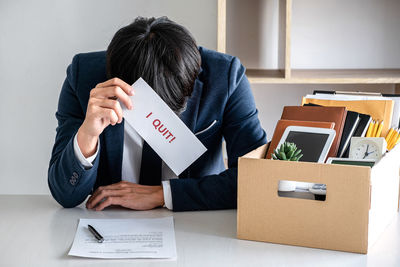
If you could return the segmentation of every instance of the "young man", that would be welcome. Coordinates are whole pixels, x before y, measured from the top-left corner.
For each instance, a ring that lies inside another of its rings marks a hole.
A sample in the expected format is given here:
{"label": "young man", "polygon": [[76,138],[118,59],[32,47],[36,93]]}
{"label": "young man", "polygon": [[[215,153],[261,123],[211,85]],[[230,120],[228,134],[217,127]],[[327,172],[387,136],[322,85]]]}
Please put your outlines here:
{"label": "young man", "polygon": [[[138,18],[131,24],[119,30],[115,35],[106,52],[85,53],[76,55],[67,70],[67,76],[61,91],[56,117],[58,121],[57,133],[48,172],[48,182],[53,197],[64,207],[76,207],[92,194],[86,203],[87,208],[101,210],[110,205],[118,205],[137,210],[145,210],[163,206],[175,211],[235,208],[237,191],[237,161],[240,156],[266,143],[266,135],[260,125],[250,85],[245,75],[245,69],[236,58],[197,46],[187,29],[163,17],[157,19]],[[130,97],[136,89],[129,86],[140,77],[144,79],[202,142],[209,149],[178,177],[164,164],[158,156],[128,123],[124,123],[123,114],[119,101],[129,109],[136,108]],[[222,138],[226,141],[229,169],[225,169],[222,154]]]}

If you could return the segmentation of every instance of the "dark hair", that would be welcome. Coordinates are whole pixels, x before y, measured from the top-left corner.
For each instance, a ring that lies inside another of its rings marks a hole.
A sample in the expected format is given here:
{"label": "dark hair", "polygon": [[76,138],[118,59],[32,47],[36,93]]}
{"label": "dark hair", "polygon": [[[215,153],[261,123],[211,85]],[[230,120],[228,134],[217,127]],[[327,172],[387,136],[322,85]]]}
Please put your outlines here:
{"label": "dark hair", "polygon": [[120,29],[114,36],[107,50],[107,74],[108,78],[118,77],[131,85],[141,76],[168,105],[171,109],[178,113],[182,112],[185,108],[187,98],[190,96],[193,90],[195,80],[199,73],[201,63],[201,59],[199,51],[195,41],[187,29],[170,20],[166,17],[154,18],[148,18],[138,17],[130,24]]}

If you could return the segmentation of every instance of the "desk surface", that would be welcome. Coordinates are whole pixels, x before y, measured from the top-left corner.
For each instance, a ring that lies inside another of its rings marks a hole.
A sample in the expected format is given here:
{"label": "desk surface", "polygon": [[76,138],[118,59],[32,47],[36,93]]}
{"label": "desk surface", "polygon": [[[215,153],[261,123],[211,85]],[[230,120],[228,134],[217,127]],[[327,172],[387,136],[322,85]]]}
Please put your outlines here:
{"label": "desk surface", "polygon": [[[236,210],[189,212],[174,213],[164,209],[159,209],[151,211],[133,211],[120,208],[113,208],[100,212],[88,210],[82,206],[71,209],[63,209],[49,196],[21,196],[1,195],[0,200],[0,266],[100,266],[219,266],[368,266],[400,266],[400,215],[392,223],[367,255],[274,244],[241,240],[236,239]],[[72,243],[79,218],[149,218],[167,216],[174,216],[177,250],[177,261],[148,259],[108,260],[80,258],[67,256],[69,250]]]}

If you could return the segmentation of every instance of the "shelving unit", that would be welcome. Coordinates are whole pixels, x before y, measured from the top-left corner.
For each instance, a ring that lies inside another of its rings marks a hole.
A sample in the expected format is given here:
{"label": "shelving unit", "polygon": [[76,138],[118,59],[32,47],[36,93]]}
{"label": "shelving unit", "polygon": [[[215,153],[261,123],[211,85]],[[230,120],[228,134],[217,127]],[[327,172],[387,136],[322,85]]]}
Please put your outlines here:
{"label": "shelving unit", "polygon": [[[395,84],[395,92],[400,94],[400,69],[292,69],[291,64],[291,31],[292,9],[292,0],[279,0],[282,7],[279,14],[281,23],[280,30],[284,39],[280,45],[283,46],[280,50],[282,54],[278,55],[280,59],[280,65],[282,69],[271,70],[265,69],[248,69],[246,73],[248,78],[251,83],[277,84]],[[227,0],[218,0],[218,4],[217,51],[226,53],[226,13]]]}
{"label": "shelving unit", "polygon": [[400,83],[400,69],[336,69],[332,70],[326,69],[292,69],[290,77],[285,77],[283,71],[277,70],[267,70],[249,69],[247,71],[247,75],[251,83],[277,83],[300,84],[361,84],[365,83],[374,84],[380,84],[384,83],[395,84]]}

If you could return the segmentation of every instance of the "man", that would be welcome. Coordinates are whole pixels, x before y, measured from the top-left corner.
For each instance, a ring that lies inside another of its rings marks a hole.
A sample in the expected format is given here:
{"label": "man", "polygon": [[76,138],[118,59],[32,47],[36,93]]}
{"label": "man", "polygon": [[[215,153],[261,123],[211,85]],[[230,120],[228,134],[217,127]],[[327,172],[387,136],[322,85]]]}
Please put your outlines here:
{"label": "man", "polygon": [[[266,135],[260,126],[254,101],[244,68],[237,58],[199,47],[186,29],[164,17],[157,19],[138,18],[131,24],[119,30],[113,38],[106,52],[96,52],[76,55],[67,70],[67,76],[61,91],[56,115],[58,122],[57,133],[48,172],[48,182],[53,197],[64,207],[76,207],[92,194],[86,203],[87,208],[101,210],[110,205],[117,205],[136,210],[145,210],[163,206],[175,211],[235,208],[237,191],[237,161],[240,156],[266,143]],[[129,86],[139,78],[143,78],[201,141],[209,149],[178,177],[164,164],[158,156],[130,125],[124,121],[120,102],[129,109],[136,108],[130,97],[136,89]],[[225,138],[228,157],[228,169],[224,168],[221,143]]]}

